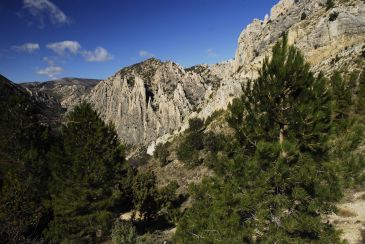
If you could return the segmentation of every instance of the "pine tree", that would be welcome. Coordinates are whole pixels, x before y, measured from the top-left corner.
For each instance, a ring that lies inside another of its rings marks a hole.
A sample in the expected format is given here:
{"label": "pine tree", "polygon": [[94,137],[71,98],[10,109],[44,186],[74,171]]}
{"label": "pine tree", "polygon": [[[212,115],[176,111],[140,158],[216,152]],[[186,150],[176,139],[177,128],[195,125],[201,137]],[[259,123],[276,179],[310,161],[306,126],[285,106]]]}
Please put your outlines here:
{"label": "pine tree", "polygon": [[122,148],[118,141],[118,137],[112,126],[108,126],[101,120],[96,112],[92,110],[91,105],[83,103],[69,113],[66,120],[66,125],[62,128],[63,148],[59,154],[55,153],[52,160],[54,161],[52,168],[53,180],[50,187],[52,196],[51,202],[54,214],[54,218],[50,224],[47,235],[51,240],[60,241],[95,242],[107,234],[110,229],[112,214],[111,210],[115,205],[117,200],[120,200],[120,192],[116,191],[116,187],[123,171],[123,157]]}
{"label": "pine tree", "polygon": [[217,154],[216,168],[220,169],[214,178],[203,183],[192,191],[195,201],[192,208],[184,215],[178,227],[176,238],[177,242],[185,243],[191,242],[216,243],[220,242],[235,243],[272,243],[276,242],[287,243],[337,243],[338,234],[329,226],[322,223],[320,214],[333,210],[331,203],[341,197],[341,190],[333,167],[328,160],[328,133],[331,128],[331,102],[329,93],[326,88],[323,75],[314,76],[299,50],[287,44],[286,34],[274,47],[272,58],[265,59],[258,79],[249,82],[244,88],[244,96],[240,99],[236,99],[230,107],[231,115],[227,122],[237,131],[235,141],[227,152]]}
{"label": "pine tree", "polygon": [[340,73],[337,70],[332,76],[330,80],[331,84],[333,107],[332,106],[333,112],[333,121],[335,126],[338,131],[347,127],[346,125],[350,116],[351,111],[352,107],[352,94],[351,89],[345,81]]}
{"label": "pine tree", "polygon": [[250,81],[244,88],[244,96],[242,99],[242,105],[232,105],[234,106],[243,106],[241,109],[246,122],[237,129],[237,133],[255,148],[255,144],[260,140],[264,139],[270,141],[278,141],[282,148],[282,155],[285,156],[284,146],[286,141],[295,141],[302,150],[320,154],[325,148],[322,137],[329,131],[331,110],[330,105],[330,97],[325,85],[325,79],[321,73],[316,78],[309,70],[309,65],[305,63],[304,58],[300,51],[294,47],[287,44],[287,37],[284,36],[283,41],[276,44],[273,50],[273,55],[271,60],[265,58],[258,80]]}

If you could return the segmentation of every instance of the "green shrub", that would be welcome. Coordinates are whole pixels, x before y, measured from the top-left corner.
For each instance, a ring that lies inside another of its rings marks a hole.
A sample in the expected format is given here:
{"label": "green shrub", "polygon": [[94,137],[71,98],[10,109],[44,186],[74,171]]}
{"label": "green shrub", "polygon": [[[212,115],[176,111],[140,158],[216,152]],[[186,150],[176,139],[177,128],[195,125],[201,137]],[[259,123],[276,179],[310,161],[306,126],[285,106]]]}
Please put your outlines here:
{"label": "green shrub", "polygon": [[305,20],[307,17],[306,13],[304,11],[301,15],[301,20]]}
{"label": "green shrub", "polygon": [[335,5],[333,0],[327,0],[326,5],[326,10],[328,10],[334,7]]}
{"label": "green shrub", "polygon": [[176,192],[179,186],[177,182],[173,181],[159,191],[159,204],[162,210],[164,210],[164,211],[169,222],[176,223],[177,223],[181,215],[179,208],[179,201],[180,199]]}
{"label": "green shrub", "polygon": [[185,163],[189,166],[195,166],[199,164],[199,153],[194,147],[192,144],[186,143],[186,141],[185,141],[181,143],[177,149],[177,156],[179,160],[184,162]]}
{"label": "green shrub", "polygon": [[158,160],[161,167],[165,166],[168,162],[167,163],[167,158],[169,155],[169,151],[168,149],[171,144],[172,143],[168,142],[164,144],[161,143],[157,144],[155,150],[154,154],[154,158]]}
{"label": "green shrub", "polygon": [[215,153],[222,149],[224,145],[224,138],[222,135],[218,135],[210,131],[203,136],[203,141],[204,149],[210,152]]}
{"label": "green shrub", "polygon": [[189,120],[189,131],[198,131],[202,129],[204,125],[204,121],[201,119],[197,118],[193,118]]}
{"label": "green shrub", "polygon": [[112,229],[112,235],[111,233],[112,241],[115,244],[135,244],[137,239],[137,234],[136,229],[132,223],[125,221],[117,221],[114,225]]}
{"label": "green shrub", "polygon": [[329,21],[331,21],[331,22],[336,20],[339,14],[336,12],[332,12],[329,17]]}
{"label": "green shrub", "polygon": [[213,112],[205,121],[205,126],[208,126],[210,124],[221,115],[224,113],[224,110],[217,110]]}
{"label": "green shrub", "polygon": [[179,160],[184,162],[190,166],[195,166],[203,162],[199,158],[199,151],[204,148],[203,141],[203,128],[204,124],[203,120],[198,118],[194,118],[189,120],[189,126],[190,126],[177,149],[177,156]]}
{"label": "green shrub", "polygon": [[156,216],[158,209],[158,204],[157,200],[158,194],[156,186],[156,175],[151,171],[146,173],[140,172],[135,177],[132,188],[133,190],[133,198],[135,209],[139,211],[142,215],[143,219],[148,220],[153,218]]}

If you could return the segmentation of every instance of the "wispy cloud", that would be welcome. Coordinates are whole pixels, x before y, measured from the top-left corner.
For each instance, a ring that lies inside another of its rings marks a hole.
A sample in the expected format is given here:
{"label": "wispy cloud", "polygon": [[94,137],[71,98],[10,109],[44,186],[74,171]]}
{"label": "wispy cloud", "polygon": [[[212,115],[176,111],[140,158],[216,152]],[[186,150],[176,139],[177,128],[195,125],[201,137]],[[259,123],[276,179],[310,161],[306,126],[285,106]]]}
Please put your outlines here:
{"label": "wispy cloud", "polygon": [[66,51],[67,51],[73,54],[77,54],[79,51],[81,47],[81,45],[76,41],[61,41],[63,42],[59,42],[47,44],[47,48],[51,49],[51,50],[60,55],[64,55]]}
{"label": "wispy cloud", "polygon": [[43,69],[38,70],[37,73],[37,74],[42,75],[46,75],[50,78],[52,79],[56,79],[58,77],[55,77],[63,71],[63,68],[59,66],[49,66]]}
{"label": "wispy cloud", "polygon": [[215,57],[219,56],[218,55],[214,50],[210,48],[211,49],[207,49],[206,52],[207,56],[211,58]]}
{"label": "wispy cloud", "polygon": [[38,43],[25,43],[25,44],[17,46],[12,46],[12,49],[16,51],[23,52],[31,53],[36,51],[40,49],[40,47]]}
{"label": "wispy cloud", "polygon": [[46,57],[44,57],[43,60],[45,62],[49,65],[48,66],[42,69],[39,69],[36,73],[40,75],[45,75],[52,79],[56,79],[58,77],[55,77],[63,72],[63,68],[59,66],[56,65],[54,60],[50,58]]}
{"label": "wispy cloud", "polygon": [[139,56],[145,58],[151,58],[156,56],[154,54],[144,50],[140,50],[139,52]]}
{"label": "wispy cloud", "polygon": [[54,3],[49,0],[23,0],[23,7],[28,13],[34,17],[38,18],[40,26],[42,28],[45,24],[45,20],[48,19],[50,20],[52,24],[63,24],[68,23],[71,21],[69,19],[63,11],[57,7]]}
{"label": "wispy cloud", "polygon": [[113,58],[112,56],[105,48],[101,47],[97,47],[94,51],[83,51],[82,54],[87,62],[102,62],[110,60]]}

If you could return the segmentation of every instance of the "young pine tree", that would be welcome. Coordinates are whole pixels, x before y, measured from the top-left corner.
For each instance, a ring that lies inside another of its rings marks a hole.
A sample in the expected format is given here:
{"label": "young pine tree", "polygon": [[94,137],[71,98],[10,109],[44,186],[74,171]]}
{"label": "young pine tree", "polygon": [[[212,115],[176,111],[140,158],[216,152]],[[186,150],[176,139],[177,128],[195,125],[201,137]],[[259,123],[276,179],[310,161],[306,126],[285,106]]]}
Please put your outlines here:
{"label": "young pine tree", "polygon": [[322,75],[315,76],[299,50],[287,44],[287,36],[274,45],[272,59],[266,58],[259,73],[259,78],[248,83],[244,88],[243,98],[235,100],[230,109],[229,124],[235,129],[237,142],[229,152],[218,157],[217,166],[220,170],[214,179],[205,181],[202,185],[196,187],[192,190],[195,201],[193,207],[186,212],[179,224],[175,239],[179,243],[199,242],[206,243],[316,243],[336,243],[339,237],[334,230],[321,221],[321,214],[332,210],[331,202],[337,200],[341,195],[337,177],[328,159],[328,133],[331,128],[331,100]]}
{"label": "young pine tree", "polygon": [[52,196],[51,202],[54,214],[54,218],[49,226],[49,230],[47,234],[48,238],[55,241],[62,241],[69,242],[71,241],[92,243],[98,241],[101,236],[105,236],[110,229],[112,214],[111,210],[120,196],[115,188],[121,175],[123,163],[123,157],[122,148],[118,141],[118,137],[112,126],[106,124],[101,120],[96,112],[86,102],[78,106],[67,116],[66,123],[62,129],[63,142],[62,151],[53,155],[54,164],[52,168],[53,180],[50,187]]}

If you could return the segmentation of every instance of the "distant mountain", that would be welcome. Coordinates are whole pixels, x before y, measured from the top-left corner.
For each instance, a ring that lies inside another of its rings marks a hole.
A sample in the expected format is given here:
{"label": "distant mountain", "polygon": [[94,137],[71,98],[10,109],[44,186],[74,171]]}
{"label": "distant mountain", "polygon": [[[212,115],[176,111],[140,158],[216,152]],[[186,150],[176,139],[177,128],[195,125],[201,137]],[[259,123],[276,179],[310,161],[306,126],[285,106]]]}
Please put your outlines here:
{"label": "distant mountain", "polygon": [[[0,102],[2,109],[10,111],[15,119],[17,117],[16,113],[28,114],[32,116],[38,116],[41,122],[52,124],[59,119],[58,116],[63,113],[63,109],[54,101],[45,94],[39,92],[39,97],[43,98],[39,99],[31,94],[27,89],[20,85],[16,84],[9,80],[4,76],[0,75]],[[14,106],[14,108],[11,107]]]}
{"label": "distant mountain", "polygon": [[50,102],[59,103],[63,109],[68,109],[72,107],[80,101],[81,97],[90,91],[100,80],[92,79],[70,78],[61,78],[63,79],[54,80],[43,82],[32,82],[19,84],[23,87],[26,88],[29,93],[37,99],[46,102]]}

